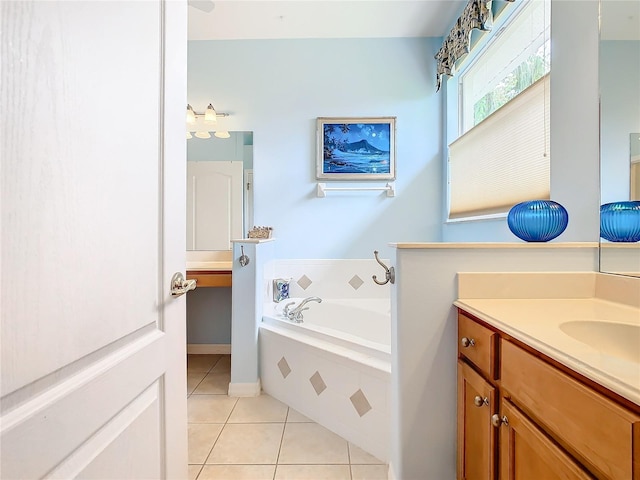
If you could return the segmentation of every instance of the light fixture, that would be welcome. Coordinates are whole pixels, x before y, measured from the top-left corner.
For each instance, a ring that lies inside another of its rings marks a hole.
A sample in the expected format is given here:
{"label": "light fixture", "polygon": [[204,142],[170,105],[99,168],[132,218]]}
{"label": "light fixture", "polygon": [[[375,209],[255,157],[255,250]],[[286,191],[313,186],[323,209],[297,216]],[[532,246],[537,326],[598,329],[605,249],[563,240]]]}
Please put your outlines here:
{"label": "light fixture", "polygon": [[211,103],[210,103],[207,108],[204,115],[204,121],[206,124],[210,124],[218,122],[217,121],[217,114],[214,108]]}
{"label": "light fixture", "polygon": [[[229,132],[214,125],[218,124],[217,117],[226,117],[230,115],[227,113],[218,113],[210,102],[204,113],[198,113],[188,103],[186,112],[187,130],[187,139],[193,138],[195,136],[196,138],[205,139],[211,138],[211,133],[214,133],[215,136],[219,138],[230,138]],[[194,132],[194,135],[190,133]]]}
{"label": "light fixture", "polygon": [[193,109],[190,104],[187,104],[186,116],[186,120],[187,124],[195,124],[196,120],[196,115]]}

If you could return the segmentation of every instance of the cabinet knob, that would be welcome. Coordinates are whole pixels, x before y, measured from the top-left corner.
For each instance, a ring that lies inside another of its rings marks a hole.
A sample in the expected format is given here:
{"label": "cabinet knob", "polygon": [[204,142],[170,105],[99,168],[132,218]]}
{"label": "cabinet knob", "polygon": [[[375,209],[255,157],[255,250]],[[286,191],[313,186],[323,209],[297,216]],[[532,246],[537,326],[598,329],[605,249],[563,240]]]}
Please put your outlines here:
{"label": "cabinet knob", "polygon": [[461,345],[465,348],[474,346],[475,344],[475,340],[472,338],[470,339],[466,337],[462,337],[461,341]]}
{"label": "cabinet knob", "polygon": [[492,426],[496,427],[496,428],[501,426],[502,425],[508,426],[509,425],[508,418],[505,416],[500,417],[500,415],[498,414],[494,414],[491,418],[491,422]]}
{"label": "cabinet knob", "polygon": [[489,400],[487,397],[475,396],[474,398],[474,402],[475,406],[480,407],[489,405]]}

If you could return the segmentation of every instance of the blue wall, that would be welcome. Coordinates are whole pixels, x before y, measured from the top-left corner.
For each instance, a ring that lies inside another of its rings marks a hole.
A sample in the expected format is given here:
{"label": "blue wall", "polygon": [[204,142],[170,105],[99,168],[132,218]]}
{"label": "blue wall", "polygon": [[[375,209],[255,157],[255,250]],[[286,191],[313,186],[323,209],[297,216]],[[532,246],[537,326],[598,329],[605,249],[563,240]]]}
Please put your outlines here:
{"label": "blue wall", "polygon": [[[227,130],[254,131],[255,224],[273,226],[280,258],[369,258],[375,248],[384,257],[390,257],[389,241],[439,241],[441,237],[441,204],[443,196],[441,153],[442,126],[441,115],[442,96],[435,93],[434,56],[442,40],[435,38],[398,38],[394,39],[343,39],[190,41],[188,56],[188,101],[198,112],[212,101],[217,110],[231,113],[224,119]],[[315,122],[319,116],[397,116],[397,165],[396,198],[389,198],[377,192],[328,193],[326,198],[316,198],[315,162],[316,137]]]}

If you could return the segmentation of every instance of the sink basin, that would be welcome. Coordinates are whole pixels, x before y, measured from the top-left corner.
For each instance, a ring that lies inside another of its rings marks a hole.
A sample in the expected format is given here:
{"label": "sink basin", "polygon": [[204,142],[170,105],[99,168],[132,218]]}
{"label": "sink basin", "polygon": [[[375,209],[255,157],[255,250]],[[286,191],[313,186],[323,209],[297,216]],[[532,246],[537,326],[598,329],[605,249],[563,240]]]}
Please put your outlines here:
{"label": "sink basin", "polygon": [[634,325],[597,321],[573,321],[565,322],[560,325],[560,330],[569,336],[600,351],[605,354],[633,362],[640,363],[640,325]]}

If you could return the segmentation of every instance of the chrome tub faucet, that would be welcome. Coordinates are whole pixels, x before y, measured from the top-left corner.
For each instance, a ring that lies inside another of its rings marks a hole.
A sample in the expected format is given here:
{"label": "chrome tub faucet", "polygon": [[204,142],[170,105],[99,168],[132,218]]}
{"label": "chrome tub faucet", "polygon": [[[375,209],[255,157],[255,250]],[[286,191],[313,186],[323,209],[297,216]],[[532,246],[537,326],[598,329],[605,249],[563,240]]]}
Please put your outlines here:
{"label": "chrome tub faucet", "polygon": [[285,305],[283,312],[284,316],[290,320],[296,323],[302,323],[303,319],[303,315],[302,312],[309,309],[309,307],[305,307],[306,304],[313,301],[316,302],[321,303],[322,299],[318,297],[308,297],[301,301],[300,304],[291,310],[288,309],[296,302],[291,302]]}

